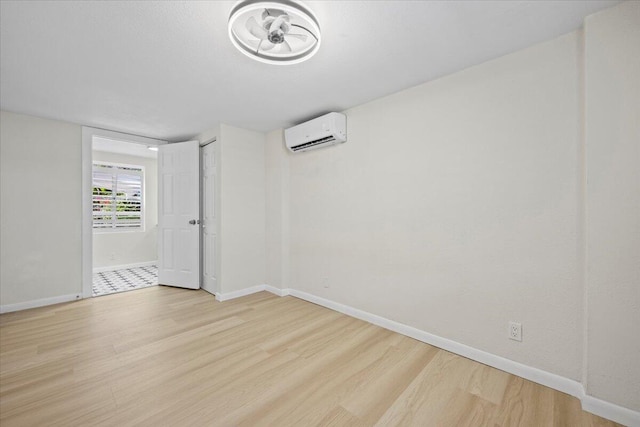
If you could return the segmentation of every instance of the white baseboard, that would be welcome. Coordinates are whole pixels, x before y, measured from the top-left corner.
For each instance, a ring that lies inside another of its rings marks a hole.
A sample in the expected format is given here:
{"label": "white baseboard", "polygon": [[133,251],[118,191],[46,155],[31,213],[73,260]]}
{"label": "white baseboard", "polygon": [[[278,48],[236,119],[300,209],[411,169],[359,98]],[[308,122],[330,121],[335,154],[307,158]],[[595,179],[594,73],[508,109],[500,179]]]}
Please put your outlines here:
{"label": "white baseboard", "polygon": [[586,411],[630,427],[640,427],[640,413],[587,395],[581,383],[577,381],[492,354],[418,329],[371,313],[304,292],[293,289],[282,289],[264,284],[225,294],[216,294],[218,301],[224,301],[262,291],[267,291],[279,296],[291,296],[311,302],[412,338],[526,379],[573,396],[581,400],[582,408]]}
{"label": "white baseboard", "polygon": [[132,268],[149,266],[153,265],[157,265],[158,261],[149,261],[136,263],[119,265],[102,267],[93,268],[93,273],[112,271],[123,269],[127,269]]}
{"label": "white baseboard", "polygon": [[289,295],[290,289],[282,289],[272,286],[264,284],[260,284],[252,287],[236,291],[225,293],[215,292],[216,299],[221,302],[249,295],[255,293],[263,291],[267,291],[281,297]]}
{"label": "white baseboard", "polygon": [[278,288],[268,285],[264,285],[265,287],[264,291],[265,290],[276,295],[281,297],[290,295],[291,289],[282,289]]}
{"label": "white baseboard", "polygon": [[215,295],[217,300],[221,302],[245,296],[266,290],[266,285],[262,284],[236,291],[226,293],[216,292]]}
{"label": "white baseboard", "polygon": [[64,295],[61,296],[46,298],[18,303],[2,305],[0,307],[0,313],[6,313],[40,307],[56,304],[73,301],[81,299],[81,294],[80,293],[76,294]]}
{"label": "white baseboard", "polygon": [[611,403],[585,394],[581,399],[581,405],[583,410],[626,426],[633,427],[640,427],[640,413],[627,408],[616,405]]}

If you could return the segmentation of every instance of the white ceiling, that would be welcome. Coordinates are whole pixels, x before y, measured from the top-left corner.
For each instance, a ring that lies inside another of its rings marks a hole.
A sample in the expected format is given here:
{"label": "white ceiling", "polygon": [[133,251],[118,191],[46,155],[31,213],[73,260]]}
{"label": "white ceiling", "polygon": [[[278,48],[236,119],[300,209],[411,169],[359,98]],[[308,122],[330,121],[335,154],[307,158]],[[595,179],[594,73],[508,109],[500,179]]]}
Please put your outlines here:
{"label": "white ceiling", "polygon": [[227,18],[234,1],[86,1],[0,1],[0,105],[3,109],[161,139],[184,140],[221,123],[262,131],[289,126],[329,111],[339,111],[483,62],[579,28],[585,16],[617,3],[613,1],[335,1],[305,1],[319,19],[323,38],[319,52],[305,63],[287,66],[270,65],[251,60],[235,49],[227,35]]}

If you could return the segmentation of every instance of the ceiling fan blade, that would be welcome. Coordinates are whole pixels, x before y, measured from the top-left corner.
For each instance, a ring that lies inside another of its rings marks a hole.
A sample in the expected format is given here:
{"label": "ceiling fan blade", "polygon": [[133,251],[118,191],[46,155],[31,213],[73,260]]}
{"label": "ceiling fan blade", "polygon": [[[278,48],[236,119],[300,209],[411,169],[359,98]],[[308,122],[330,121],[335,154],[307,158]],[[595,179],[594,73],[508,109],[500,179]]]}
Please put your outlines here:
{"label": "ceiling fan blade", "polygon": [[280,51],[286,53],[291,52],[292,50],[290,45],[287,41],[283,41],[283,43],[281,43],[281,47]]}
{"label": "ceiling fan blade", "polygon": [[269,27],[269,31],[270,33],[277,30],[287,21],[288,15],[280,15],[273,21]]}
{"label": "ceiling fan blade", "polygon": [[275,44],[270,42],[267,40],[262,40],[260,43],[259,47],[258,45],[258,51],[267,51],[272,49],[276,46]]}
{"label": "ceiling fan blade", "polygon": [[292,38],[297,39],[303,42],[305,42],[306,41],[308,36],[306,35],[299,34],[295,34],[287,33],[285,37],[286,38]]}
{"label": "ceiling fan blade", "polygon": [[272,9],[265,9],[262,15],[263,15],[263,20],[265,16],[272,16],[274,17],[282,15],[286,15],[287,14],[283,11],[285,10],[270,8]]}
{"label": "ceiling fan blade", "polygon": [[247,29],[252,35],[261,40],[267,39],[269,33],[263,27],[259,25],[255,18],[256,17],[252,17],[247,20],[246,27]]}

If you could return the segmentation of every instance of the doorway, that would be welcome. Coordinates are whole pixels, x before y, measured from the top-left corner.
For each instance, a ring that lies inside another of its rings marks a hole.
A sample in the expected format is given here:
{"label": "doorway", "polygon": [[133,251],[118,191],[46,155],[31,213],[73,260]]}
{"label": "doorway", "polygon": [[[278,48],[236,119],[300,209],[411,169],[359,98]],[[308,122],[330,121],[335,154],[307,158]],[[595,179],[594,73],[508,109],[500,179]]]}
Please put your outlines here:
{"label": "doorway", "polygon": [[137,289],[157,285],[157,175],[157,147],[168,142],[159,140],[88,127],[83,127],[82,163],[83,215],[82,232],[83,286],[83,298]]}
{"label": "doorway", "polygon": [[93,256],[92,297],[144,288],[157,285],[157,208],[158,204],[157,165],[157,147],[97,136],[92,137],[92,206]]}

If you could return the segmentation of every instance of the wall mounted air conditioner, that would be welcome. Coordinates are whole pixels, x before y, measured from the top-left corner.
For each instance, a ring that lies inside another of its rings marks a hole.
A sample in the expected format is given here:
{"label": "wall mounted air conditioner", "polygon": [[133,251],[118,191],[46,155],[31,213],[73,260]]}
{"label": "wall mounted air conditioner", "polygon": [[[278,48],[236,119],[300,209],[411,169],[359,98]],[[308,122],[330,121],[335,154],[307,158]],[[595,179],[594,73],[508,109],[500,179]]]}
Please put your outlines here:
{"label": "wall mounted air conditioner", "polygon": [[300,152],[328,146],[346,141],[346,116],[343,114],[332,112],[293,127],[286,129],[284,133],[286,146],[291,152]]}

